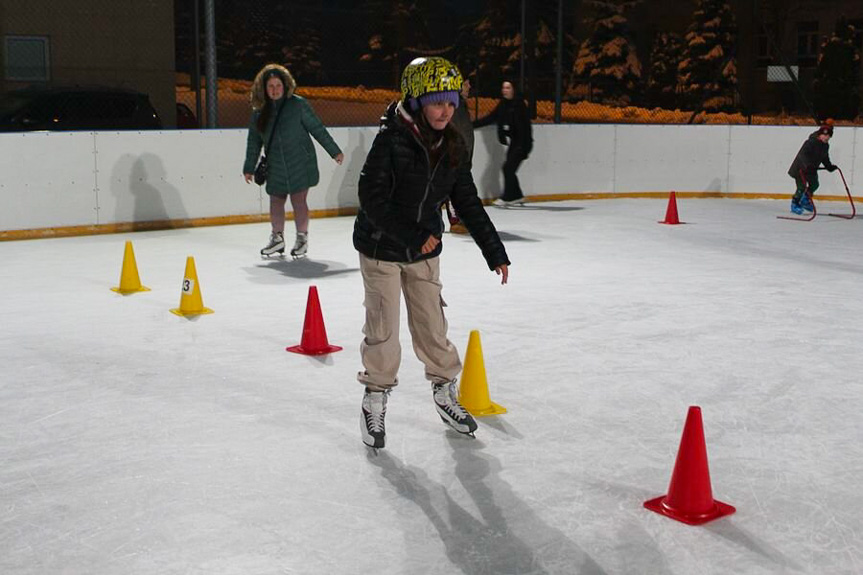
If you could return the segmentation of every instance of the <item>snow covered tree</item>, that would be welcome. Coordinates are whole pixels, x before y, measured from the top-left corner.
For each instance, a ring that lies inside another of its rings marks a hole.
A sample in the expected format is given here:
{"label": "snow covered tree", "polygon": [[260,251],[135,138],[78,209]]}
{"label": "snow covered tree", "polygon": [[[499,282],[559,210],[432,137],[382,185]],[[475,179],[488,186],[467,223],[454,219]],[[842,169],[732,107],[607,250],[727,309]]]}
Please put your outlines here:
{"label": "snow covered tree", "polygon": [[677,108],[678,103],[677,93],[678,75],[678,67],[681,59],[682,49],[682,42],[679,35],[672,33],[663,32],[656,35],[651,52],[650,61],[650,71],[646,86],[646,94],[647,102],[650,106],[671,109]]}
{"label": "snow covered tree", "polygon": [[686,105],[694,109],[703,109],[707,111],[732,111],[735,107],[735,97],[737,81],[737,72],[734,54],[736,27],[732,11],[726,0],[696,0],[696,8],[684,39],[683,58],[678,67],[680,93]]}
{"label": "snow covered tree", "polygon": [[519,54],[521,38],[514,23],[519,21],[512,12],[507,10],[508,3],[496,7],[492,2],[479,20],[460,29],[454,52],[458,55],[458,64],[465,74],[476,73],[478,81],[474,85],[486,96],[499,96],[501,83],[504,78],[512,79],[517,75],[519,68]]}
{"label": "snow covered tree", "polygon": [[860,56],[854,44],[854,27],[847,24],[843,17],[837,24],[835,32],[822,43],[813,88],[813,97],[816,114],[822,120],[829,117],[836,119],[855,119],[860,111],[860,93],[859,84]]}
{"label": "snow covered tree", "polygon": [[630,1],[618,0],[590,2],[596,12],[596,16],[592,33],[580,46],[574,63],[569,87],[566,95],[568,99],[589,99],[595,102],[623,106],[629,105],[635,102],[640,94],[642,69],[625,11],[634,4]]}

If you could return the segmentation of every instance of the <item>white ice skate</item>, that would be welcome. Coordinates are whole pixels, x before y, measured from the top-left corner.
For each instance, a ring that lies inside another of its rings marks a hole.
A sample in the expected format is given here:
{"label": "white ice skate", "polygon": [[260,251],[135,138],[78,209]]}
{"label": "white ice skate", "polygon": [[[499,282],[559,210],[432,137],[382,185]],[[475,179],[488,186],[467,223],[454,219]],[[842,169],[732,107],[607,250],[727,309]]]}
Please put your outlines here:
{"label": "white ice skate", "polygon": [[474,418],[464,408],[458,401],[458,387],[455,379],[448,382],[434,384],[432,388],[434,401],[437,411],[443,422],[450,426],[456,431],[462,434],[475,437],[474,433],[477,428],[477,424]]}
{"label": "white ice skate", "polygon": [[501,198],[498,198],[492,202],[494,206],[508,208],[508,207],[523,206],[525,202],[525,198],[524,197],[508,201]]}
{"label": "white ice skate", "polygon": [[270,237],[269,243],[265,247],[260,250],[261,255],[267,257],[277,254],[282,255],[284,254],[285,244],[282,232],[273,232]]}
{"label": "white ice skate", "polygon": [[363,442],[377,453],[377,449],[385,448],[385,424],[386,406],[389,392],[379,392],[371,391],[367,388],[364,393],[362,402],[360,426],[362,435]]}
{"label": "white ice skate", "polygon": [[296,240],[294,245],[290,253],[293,258],[296,259],[302,258],[306,256],[308,248],[308,232],[297,232]]}

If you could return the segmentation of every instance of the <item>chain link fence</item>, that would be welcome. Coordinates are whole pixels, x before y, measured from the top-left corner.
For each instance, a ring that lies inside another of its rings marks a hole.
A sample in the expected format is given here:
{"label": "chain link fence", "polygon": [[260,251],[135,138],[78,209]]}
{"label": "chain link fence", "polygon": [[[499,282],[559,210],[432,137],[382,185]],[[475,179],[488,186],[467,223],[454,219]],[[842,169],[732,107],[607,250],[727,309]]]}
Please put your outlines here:
{"label": "chain link fence", "polygon": [[[421,0],[307,0],[301,3],[270,0],[142,0],[130,5],[109,0],[82,0],[58,7],[47,0],[0,0],[3,76],[0,86],[0,115],[15,116],[18,123],[2,129],[36,129],[41,119],[59,129],[73,113],[60,103],[42,104],[42,112],[21,112],[22,100],[8,97],[21,88],[95,87],[146,95],[163,128],[196,128],[207,124],[205,4],[215,11],[216,102],[218,128],[246,127],[250,118],[249,88],[260,67],[274,61],[289,67],[298,82],[298,93],[307,98],[328,126],[375,125],[388,103],[397,98],[400,70],[419,55],[440,55],[453,60],[472,81],[471,111],[482,117],[496,105],[503,79],[511,80],[529,103],[537,122],[604,123],[810,124],[830,116],[839,124],[861,124],[861,51],[863,47],[863,4],[857,0],[833,0],[828,8],[800,0],[693,0],[669,3],[658,0],[559,1],[555,0],[464,0],[460,2]],[[145,105],[138,103],[127,126],[118,120],[120,104],[93,98],[88,120],[79,122],[78,129],[156,127],[143,121]]]}

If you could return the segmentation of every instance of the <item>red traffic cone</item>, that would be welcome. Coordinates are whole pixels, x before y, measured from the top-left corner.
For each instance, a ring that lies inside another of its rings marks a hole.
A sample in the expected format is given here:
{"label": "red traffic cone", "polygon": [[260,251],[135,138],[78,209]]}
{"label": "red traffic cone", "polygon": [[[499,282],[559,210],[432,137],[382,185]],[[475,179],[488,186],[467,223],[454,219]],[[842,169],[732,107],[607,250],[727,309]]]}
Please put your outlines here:
{"label": "red traffic cone", "polygon": [[657,223],[672,225],[676,225],[681,223],[679,220],[677,207],[676,200],[676,193],[671,190],[669,198],[665,220]]}
{"label": "red traffic cone", "polygon": [[309,291],[301,344],[287,347],[286,351],[307,355],[321,355],[343,350],[341,346],[329,345],[320,306],[316,286],[310,286]]}
{"label": "red traffic cone", "polygon": [[674,519],[692,525],[699,525],[720,517],[732,514],[737,510],[732,506],[713,499],[700,407],[690,406],[667,495],[644,502],[643,507]]}

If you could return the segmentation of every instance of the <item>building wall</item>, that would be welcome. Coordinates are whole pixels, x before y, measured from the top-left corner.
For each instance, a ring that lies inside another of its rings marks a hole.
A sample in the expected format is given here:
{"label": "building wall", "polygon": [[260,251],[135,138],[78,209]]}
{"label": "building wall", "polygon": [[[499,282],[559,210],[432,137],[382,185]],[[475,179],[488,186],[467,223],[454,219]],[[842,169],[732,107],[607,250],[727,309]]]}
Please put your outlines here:
{"label": "building wall", "polygon": [[[819,53],[821,43],[833,33],[838,22],[843,16],[851,22],[863,23],[863,3],[858,0],[766,0],[760,3],[761,11],[756,14],[753,23],[751,7],[747,13],[745,8],[752,3],[742,0],[736,0],[740,13],[746,17],[740,21],[740,50],[743,74],[751,74],[756,110],[776,107],[777,103],[790,110],[805,111],[805,106],[797,88],[791,83],[773,83],[767,81],[767,66],[786,64],[799,67],[800,86],[806,99],[811,102],[812,94],[811,86],[814,79],[817,65],[817,57],[802,59],[798,58],[798,26],[805,22],[817,22],[817,44]],[[774,38],[779,55],[769,59],[758,59],[757,48],[754,44],[764,33],[764,25]],[[863,72],[860,76],[863,86]]]}
{"label": "building wall", "polygon": [[[173,0],[76,0],[72,2],[49,0],[0,0],[0,52],[8,35],[48,36],[50,44],[50,85],[102,85],[134,89],[148,94],[166,127],[175,126],[175,65]],[[0,89],[7,90],[24,87],[23,83],[7,81],[4,71],[0,84]]]}

